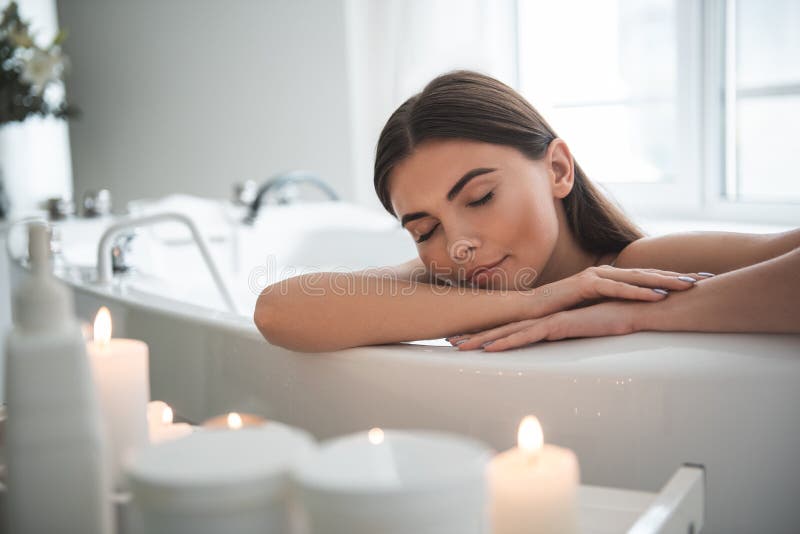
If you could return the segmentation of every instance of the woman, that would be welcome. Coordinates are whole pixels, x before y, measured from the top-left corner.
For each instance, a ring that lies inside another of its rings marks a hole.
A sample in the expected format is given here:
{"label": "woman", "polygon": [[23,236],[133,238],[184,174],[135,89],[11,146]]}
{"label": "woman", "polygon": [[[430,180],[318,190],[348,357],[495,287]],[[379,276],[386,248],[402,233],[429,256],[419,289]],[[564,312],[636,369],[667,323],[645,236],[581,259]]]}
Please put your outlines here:
{"label": "woman", "polygon": [[530,104],[509,87],[487,76],[460,70],[434,79],[421,93],[410,98],[391,115],[379,138],[375,168],[375,189],[384,207],[399,220],[417,243],[419,257],[401,265],[352,273],[318,273],[297,277],[266,288],[257,302],[254,321],[269,342],[299,351],[324,351],[356,346],[445,337],[461,350],[501,351],[540,341],[575,337],[617,335],[643,330],[739,332],[800,332],[800,231],[763,235],[715,232],[697,232],[647,238],[587,178],[564,143]]}

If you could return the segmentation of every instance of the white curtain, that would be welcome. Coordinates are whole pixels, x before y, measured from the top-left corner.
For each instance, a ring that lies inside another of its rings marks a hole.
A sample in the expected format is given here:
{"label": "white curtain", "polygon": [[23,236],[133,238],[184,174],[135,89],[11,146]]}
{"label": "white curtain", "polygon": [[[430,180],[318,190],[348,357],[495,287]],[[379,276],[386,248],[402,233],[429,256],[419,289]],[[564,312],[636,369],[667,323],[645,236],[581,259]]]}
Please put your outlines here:
{"label": "white curtain", "polygon": [[381,209],[372,185],[372,169],[374,162],[374,152],[379,133],[392,111],[406,99],[423,88],[425,84],[439,74],[456,69],[472,69],[491,75],[513,86],[517,87],[516,0],[345,0],[350,93],[351,131],[357,202]]}

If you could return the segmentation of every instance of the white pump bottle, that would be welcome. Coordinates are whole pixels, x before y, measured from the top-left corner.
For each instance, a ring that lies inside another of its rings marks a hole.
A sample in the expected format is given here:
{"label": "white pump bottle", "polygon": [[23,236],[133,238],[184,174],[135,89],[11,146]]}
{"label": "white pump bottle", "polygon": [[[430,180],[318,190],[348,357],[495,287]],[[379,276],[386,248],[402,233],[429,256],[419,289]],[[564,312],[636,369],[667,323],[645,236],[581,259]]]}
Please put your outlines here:
{"label": "white pump bottle", "polygon": [[22,533],[57,533],[110,534],[112,530],[112,515],[107,447],[84,339],[73,313],[72,295],[66,287],[52,276],[50,268],[50,233],[45,224],[30,224],[29,229],[29,249],[32,273],[19,287],[14,302],[15,325],[7,339],[6,370],[7,421],[6,447],[8,499],[6,512],[7,532]]}

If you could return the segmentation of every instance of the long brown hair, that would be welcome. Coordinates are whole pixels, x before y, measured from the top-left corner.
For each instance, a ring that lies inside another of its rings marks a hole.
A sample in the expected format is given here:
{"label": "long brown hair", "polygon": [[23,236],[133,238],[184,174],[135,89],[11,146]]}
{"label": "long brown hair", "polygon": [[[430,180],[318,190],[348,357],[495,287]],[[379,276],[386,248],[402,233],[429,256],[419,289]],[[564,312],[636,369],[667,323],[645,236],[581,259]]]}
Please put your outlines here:
{"label": "long brown hair", "polygon": [[[389,195],[388,184],[390,175],[395,165],[410,155],[416,145],[430,139],[459,138],[515,147],[533,161],[543,157],[549,145],[557,136],[551,127],[531,105],[513,89],[494,78],[471,71],[455,71],[440,76],[431,81],[422,92],[406,100],[389,118],[380,135],[377,147],[374,175],[374,186],[379,199],[388,212],[395,216]],[[629,244],[645,234],[588,179],[579,165],[575,162],[574,186],[563,202],[569,228],[586,251],[597,253],[619,252]]]}

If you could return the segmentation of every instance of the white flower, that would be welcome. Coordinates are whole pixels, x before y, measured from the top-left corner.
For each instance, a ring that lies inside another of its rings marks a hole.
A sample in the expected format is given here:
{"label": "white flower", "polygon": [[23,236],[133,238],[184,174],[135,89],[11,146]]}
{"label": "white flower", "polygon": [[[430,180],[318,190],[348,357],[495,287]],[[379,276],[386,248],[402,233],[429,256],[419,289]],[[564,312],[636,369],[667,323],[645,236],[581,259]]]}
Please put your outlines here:
{"label": "white flower", "polygon": [[49,53],[37,48],[24,60],[23,71],[21,75],[22,80],[32,85],[33,91],[37,94],[41,94],[45,87],[50,83],[58,80],[64,68],[64,62],[60,51],[55,50]]}

